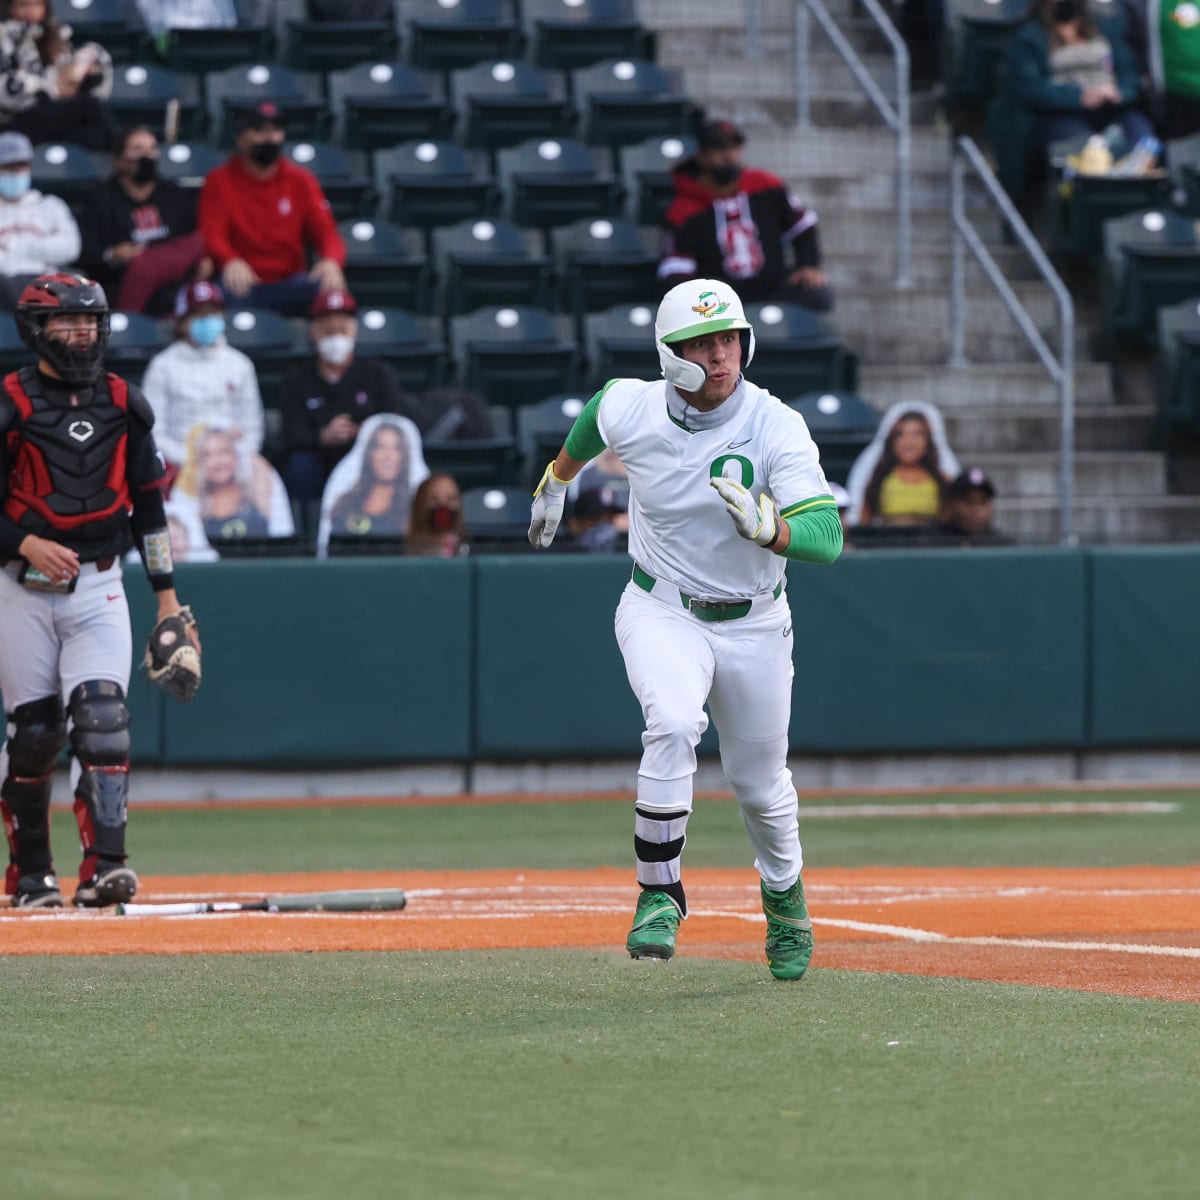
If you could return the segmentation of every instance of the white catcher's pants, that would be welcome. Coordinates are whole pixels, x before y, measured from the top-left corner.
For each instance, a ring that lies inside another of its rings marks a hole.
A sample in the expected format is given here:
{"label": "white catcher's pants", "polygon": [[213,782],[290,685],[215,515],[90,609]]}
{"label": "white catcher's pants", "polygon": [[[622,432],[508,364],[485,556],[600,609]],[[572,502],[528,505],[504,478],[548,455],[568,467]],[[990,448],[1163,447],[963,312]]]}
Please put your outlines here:
{"label": "white catcher's pants", "polygon": [[[65,703],[79,683],[96,680],[115,682],[127,692],[131,670],[132,638],[128,605],[123,586],[121,560],[102,573],[92,564],[83,564],[75,591],[68,594],[40,593],[18,584],[16,563],[0,569],[0,691],[7,711],[34,700],[59,694]],[[7,751],[0,752],[0,778],[7,774]],[[72,760],[72,785],[79,774],[78,762]]]}
{"label": "white catcher's pants", "polygon": [[641,705],[645,727],[637,793],[637,806],[656,811],[691,811],[697,745],[707,725],[706,700],[718,732],[722,766],[736,796],[761,877],[773,890],[785,890],[798,879],[803,863],[799,834],[797,793],[786,761],[793,672],[791,614],[785,599],[759,601],[743,619],[717,623],[703,623],[683,608],[676,590],[660,582],[650,594],[631,582],[626,588],[616,611],[615,628],[630,684]]}

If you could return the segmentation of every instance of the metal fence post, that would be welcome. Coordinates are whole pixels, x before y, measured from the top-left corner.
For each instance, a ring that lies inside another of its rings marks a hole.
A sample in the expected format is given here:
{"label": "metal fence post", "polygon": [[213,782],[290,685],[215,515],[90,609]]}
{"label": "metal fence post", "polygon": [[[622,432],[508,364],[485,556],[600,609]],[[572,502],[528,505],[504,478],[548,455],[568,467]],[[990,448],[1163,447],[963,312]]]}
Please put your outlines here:
{"label": "metal fence post", "polygon": [[953,153],[951,168],[951,221],[952,243],[950,302],[950,345],[949,366],[960,367],[967,365],[965,352],[965,245],[960,223],[964,215],[964,181],[965,167],[960,154]]}

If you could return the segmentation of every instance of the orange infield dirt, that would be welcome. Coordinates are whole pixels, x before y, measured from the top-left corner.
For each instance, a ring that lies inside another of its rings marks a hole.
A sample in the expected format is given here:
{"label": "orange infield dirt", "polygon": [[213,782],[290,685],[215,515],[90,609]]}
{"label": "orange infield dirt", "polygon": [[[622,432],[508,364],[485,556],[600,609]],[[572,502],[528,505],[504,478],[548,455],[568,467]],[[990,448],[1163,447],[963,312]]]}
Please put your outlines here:
{"label": "orange infield dirt", "polygon": [[[1096,869],[904,868],[809,869],[804,877],[818,942],[813,967],[991,980],[1180,1001],[1200,1001],[1200,866]],[[266,895],[354,888],[404,887],[409,899],[406,911],[380,914],[212,914],[197,916],[118,916],[109,911],[7,912],[0,914],[0,954],[139,954],[321,951],[444,951],[533,947],[602,948],[621,953],[636,892],[628,870],[601,869],[592,871],[352,872],[243,876],[145,876],[138,901],[258,899]],[[680,932],[679,955],[761,961],[764,930],[755,876],[742,869],[689,870],[690,917]]]}

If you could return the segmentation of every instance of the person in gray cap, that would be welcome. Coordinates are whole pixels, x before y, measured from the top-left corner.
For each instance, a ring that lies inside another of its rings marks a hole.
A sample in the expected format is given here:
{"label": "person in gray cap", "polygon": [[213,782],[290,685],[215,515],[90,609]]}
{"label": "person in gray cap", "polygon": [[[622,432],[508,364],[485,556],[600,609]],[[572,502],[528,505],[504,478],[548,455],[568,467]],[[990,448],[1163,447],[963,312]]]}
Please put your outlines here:
{"label": "person in gray cap", "polygon": [[11,132],[0,133],[0,274],[7,276],[37,275],[57,270],[74,262],[79,255],[81,246],[80,234],[76,221],[64,201],[56,196],[44,194],[32,187],[31,167],[34,147],[23,133]]}

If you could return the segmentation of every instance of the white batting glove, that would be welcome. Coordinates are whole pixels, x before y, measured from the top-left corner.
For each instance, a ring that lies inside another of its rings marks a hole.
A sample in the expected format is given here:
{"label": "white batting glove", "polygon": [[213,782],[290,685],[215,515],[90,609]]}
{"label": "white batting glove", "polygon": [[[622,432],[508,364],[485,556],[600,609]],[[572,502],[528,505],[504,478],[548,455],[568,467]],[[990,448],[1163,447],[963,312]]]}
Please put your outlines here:
{"label": "white batting glove", "polygon": [[724,477],[710,478],[710,483],[720,494],[739,534],[763,547],[771,545],[778,536],[778,520],[774,501],[764,493],[756,505],[752,494],[740,483]]}
{"label": "white batting glove", "polygon": [[552,461],[547,467],[535,491],[531,509],[531,522],[527,538],[531,545],[538,548],[548,548],[553,541],[563,515],[568,481],[561,480],[554,474]]}

